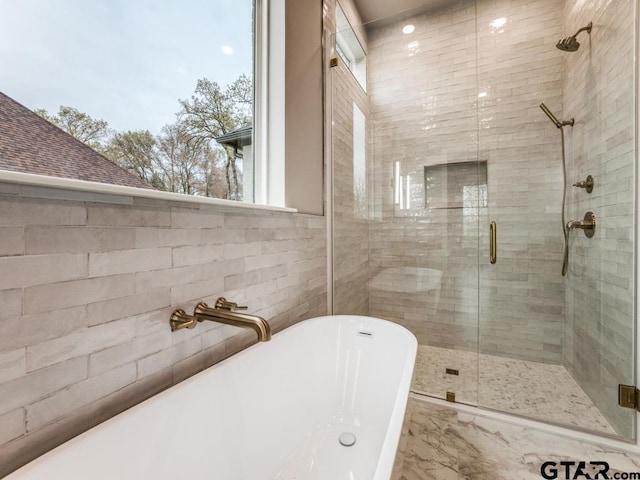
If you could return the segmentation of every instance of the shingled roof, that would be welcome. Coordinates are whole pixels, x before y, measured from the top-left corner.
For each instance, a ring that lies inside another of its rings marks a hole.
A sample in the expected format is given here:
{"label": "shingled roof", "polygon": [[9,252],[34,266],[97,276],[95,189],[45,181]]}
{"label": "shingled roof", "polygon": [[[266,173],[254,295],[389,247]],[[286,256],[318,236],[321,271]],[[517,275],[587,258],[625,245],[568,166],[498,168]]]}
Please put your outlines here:
{"label": "shingled roof", "polygon": [[130,173],[80,141],[4,94],[0,91],[0,170],[5,170],[126,186],[145,188],[152,188],[138,177]]}

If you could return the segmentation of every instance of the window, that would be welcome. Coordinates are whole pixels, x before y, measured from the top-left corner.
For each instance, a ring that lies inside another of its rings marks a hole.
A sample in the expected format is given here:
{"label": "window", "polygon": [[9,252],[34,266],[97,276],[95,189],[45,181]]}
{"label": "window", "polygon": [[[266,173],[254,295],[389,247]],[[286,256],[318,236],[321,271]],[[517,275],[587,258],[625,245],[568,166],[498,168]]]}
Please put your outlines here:
{"label": "window", "polygon": [[207,197],[253,202],[256,182],[254,119],[260,115],[255,93],[262,74],[260,57],[264,51],[260,0],[209,1],[95,0],[80,3],[69,0],[25,0],[3,3],[0,20],[0,169]]}
{"label": "window", "polygon": [[368,218],[368,198],[366,158],[366,117],[354,102],[353,107],[353,183],[354,205],[354,214],[356,218]]}
{"label": "window", "polygon": [[366,54],[344,12],[339,4],[336,4],[336,51],[345,64],[349,69],[357,80],[361,87],[366,91],[366,77],[367,71],[366,58]]}

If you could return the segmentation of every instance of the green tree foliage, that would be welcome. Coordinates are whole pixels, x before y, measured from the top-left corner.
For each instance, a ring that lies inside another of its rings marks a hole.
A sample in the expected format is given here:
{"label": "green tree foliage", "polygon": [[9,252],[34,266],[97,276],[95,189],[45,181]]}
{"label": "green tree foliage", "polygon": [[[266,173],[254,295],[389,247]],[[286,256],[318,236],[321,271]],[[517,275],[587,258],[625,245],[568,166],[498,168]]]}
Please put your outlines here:
{"label": "green tree foliage", "polygon": [[243,74],[225,89],[207,79],[198,80],[194,93],[189,100],[181,100],[176,123],[164,126],[158,136],[146,130],[115,132],[110,130],[106,121],[94,119],[72,107],[61,106],[58,114],[52,115],[42,108],[35,112],[157,189],[178,193],[241,200],[242,189],[236,155],[233,148],[223,147],[216,142],[216,138],[252,123],[253,105],[253,88],[250,78]]}
{"label": "green tree foliage", "polygon": [[[195,91],[189,100],[179,100],[182,110],[178,115],[184,124],[186,132],[198,143],[210,142],[219,137],[244,126],[251,125],[253,109],[253,87],[251,81],[246,75],[242,75],[223,90],[220,85],[205,78],[198,80]],[[227,198],[234,199],[240,199],[241,188],[238,178],[238,170],[236,153],[231,147],[225,147],[226,159],[224,167],[227,188]]]}
{"label": "green tree foliage", "polygon": [[35,110],[35,113],[39,115],[97,151],[102,153],[105,143],[111,132],[106,121],[99,119],[95,119],[85,113],[81,112],[75,108],[66,106],[60,106],[58,113],[51,115],[44,109]]}
{"label": "green tree foliage", "polygon": [[160,170],[161,165],[157,150],[157,142],[154,136],[147,130],[136,131],[116,132],[109,141],[104,152],[107,157],[125,169],[134,174],[155,188],[161,190],[167,189],[162,177]]}
{"label": "green tree foliage", "polygon": [[201,195],[219,198],[227,198],[227,191],[220,180],[223,174],[220,164],[220,148],[212,148],[211,142],[205,142],[197,141],[187,132],[183,123],[179,122],[172,125],[165,126],[157,139],[165,183],[169,191],[193,195]]}

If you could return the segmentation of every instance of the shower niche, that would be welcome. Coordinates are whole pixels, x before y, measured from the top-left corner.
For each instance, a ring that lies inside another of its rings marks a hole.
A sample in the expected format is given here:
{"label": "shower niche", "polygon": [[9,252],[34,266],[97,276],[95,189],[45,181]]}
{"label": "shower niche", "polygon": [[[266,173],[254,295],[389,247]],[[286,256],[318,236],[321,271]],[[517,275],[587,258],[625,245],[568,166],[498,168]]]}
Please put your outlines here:
{"label": "shower niche", "polygon": [[455,209],[487,207],[487,162],[470,161],[466,162],[440,164],[429,166],[424,166],[425,209]]}

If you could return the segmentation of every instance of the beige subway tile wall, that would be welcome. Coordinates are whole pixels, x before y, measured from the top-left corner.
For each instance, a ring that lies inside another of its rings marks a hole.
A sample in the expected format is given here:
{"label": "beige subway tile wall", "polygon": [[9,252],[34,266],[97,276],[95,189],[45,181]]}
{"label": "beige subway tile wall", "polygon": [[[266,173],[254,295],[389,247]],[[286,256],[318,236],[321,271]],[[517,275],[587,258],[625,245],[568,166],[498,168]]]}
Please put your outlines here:
{"label": "beige subway tile wall", "polygon": [[[565,294],[565,284],[562,276],[563,240],[561,211],[563,182],[560,133],[538,106],[543,102],[562,117],[562,82],[564,53],[554,46],[563,35],[561,6],[556,0],[502,1],[478,0],[478,94],[479,158],[488,162],[488,218],[482,218],[480,254],[480,353],[554,364],[562,364],[562,340]],[[489,221],[496,221],[498,226],[498,261],[494,266],[488,263]]]}
{"label": "beige subway tile wall", "polygon": [[[205,321],[192,330],[169,331],[169,314],[178,307],[190,312],[202,300],[212,304],[219,295],[248,306],[250,312],[266,317],[275,332],[304,319],[326,314],[326,228],[323,216],[238,209],[105,196],[0,184],[0,251],[0,476],[99,422],[255,342],[254,332]],[[95,202],[97,198],[123,204]]]}
{"label": "beige subway tile wall", "polygon": [[[480,210],[477,206],[449,205],[448,192],[453,196],[458,195],[444,187],[435,200],[427,188],[428,167],[441,168],[455,163],[478,162],[478,153],[476,19],[475,2],[455,1],[436,5],[413,16],[404,16],[397,21],[373,23],[369,29],[369,91],[372,111],[375,179],[374,218],[370,228],[371,275],[374,279],[387,274],[395,267],[418,268],[408,288],[379,288],[378,282],[371,282],[377,289],[370,292],[370,314],[399,322],[415,333],[420,343],[442,347],[475,350],[477,346],[478,330],[478,225]],[[477,168],[469,171],[470,184],[478,184]],[[432,282],[421,280],[422,273],[438,279]],[[404,34],[403,26],[413,25],[411,34]],[[448,174],[439,177],[446,182]]]}
{"label": "beige subway tile wall", "polygon": [[633,64],[634,54],[635,2],[628,0],[612,2],[583,2],[571,0],[565,2],[563,31],[567,37],[593,21],[592,33],[579,35],[580,51],[564,55],[566,75],[563,79],[564,116],[575,117],[576,124],[569,133],[569,185],[594,175],[595,186],[591,195],[582,189],[570,187],[568,219],[581,220],[588,210],[597,214],[597,231],[590,240],[579,230],[572,231],[569,268],[566,286],[566,323],[564,331],[564,364],[618,433],[631,437],[633,429],[632,411],[617,406],[617,384],[634,384],[634,331],[633,233],[634,225],[634,127],[635,109]]}
{"label": "beige subway tile wall", "polygon": [[[371,223],[371,277],[396,265],[441,271],[440,281],[429,290],[405,293],[379,292],[370,295],[370,313],[399,321],[416,333],[423,344],[475,351],[479,345],[482,353],[550,363],[562,363],[562,323],[565,293],[560,272],[562,257],[562,235],[560,214],[562,179],[558,133],[538,108],[540,101],[562,104],[562,53],[553,47],[562,32],[562,11],[554,0],[512,1],[449,2],[393,23],[373,24],[369,30],[370,82],[376,176],[375,211],[381,222]],[[489,220],[498,221],[498,264],[489,266]],[[414,25],[411,35],[402,33],[403,25]],[[401,181],[392,183],[397,168]],[[398,203],[398,185],[402,201]]]}

